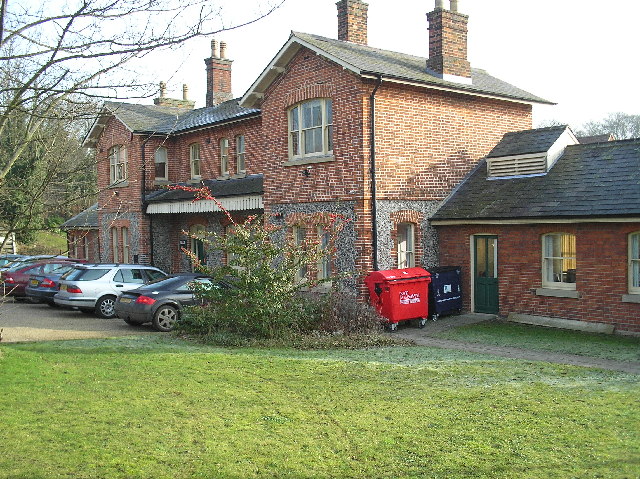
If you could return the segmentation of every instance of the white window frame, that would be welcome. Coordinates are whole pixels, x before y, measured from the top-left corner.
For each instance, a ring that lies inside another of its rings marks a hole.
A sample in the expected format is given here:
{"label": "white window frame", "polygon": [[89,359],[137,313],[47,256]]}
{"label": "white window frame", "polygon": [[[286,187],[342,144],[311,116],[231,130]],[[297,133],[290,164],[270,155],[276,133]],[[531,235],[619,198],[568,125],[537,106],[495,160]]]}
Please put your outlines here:
{"label": "white window frame", "polygon": [[[542,285],[546,288],[572,290],[576,290],[575,273],[577,268],[576,251],[576,236],[571,233],[558,232],[556,233],[549,233],[542,236]],[[554,255],[552,242],[557,238],[560,242],[560,255]],[[562,262],[560,270],[554,269],[554,265],[557,266],[558,262]],[[569,282],[572,278],[574,282]]]}
{"label": "white window frame", "polygon": [[[331,274],[331,256],[329,251],[327,254],[323,255],[317,264],[317,280],[325,280],[330,278]],[[320,251],[327,250],[329,246],[330,232],[323,226],[317,226],[318,248]]]}
{"label": "white window frame", "polygon": [[640,294],[640,232],[634,232],[628,235],[628,288],[629,294]]}
{"label": "white window frame", "polygon": [[220,154],[220,170],[221,176],[229,176],[229,139],[225,137],[219,140]]}
{"label": "white window frame", "polygon": [[415,267],[415,237],[416,225],[408,222],[402,222],[397,225],[397,259],[398,269],[401,269]]}
{"label": "white window frame", "polygon": [[115,145],[110,148],[108,152],[110,171],[110,182],[111,184],[124,181],[127,179],[127,150],[125,146],[119,145]]}
{"label": "white window frame", "polygon": [[[207,252],[205,246],[204,239],[206,235],[206,228],[204,224],[195,224],[190,226],[189,231],[190,235],[190,251],[195,255],[197,259],[200,259],[198,255],[198,251],[200,244],[202,247],[202,252],[203,260],[201,260],[202,264],[206,264],[207,260]],[[192,272],[196,272],[195,266],[192,261],[190,265]],[[195,238],[192,236],[196,236]]]}
{"label": "white window frame", "polygon": [[[166,147],[160,147],[155,150],[154,156],[154,172],[156,180],[168,180],[168,151]],[[159,164],[164,164],[164,176],[157,176],[157,169]]]}
{"label": "white window frame", "polygon": [[121,229],[122,243],[123,263],[127,265],[130,261],[130,252],[129,235],[129,231],[128,227],[122,227]]}
{"label": "white window frame", "polygon": [[[288,110],[289,154],[289,158],[293,160],[320,157],[326,157],[333,154],[333,119],[332,100],[329,98],[316,98],[296,104]],[[317,132],[319,129],[322,136],[322,150],[306,151],[305,145],[307,136],[311,132]],[[304,113],[306,108],[314,107],[319,105],[321,112],[321,119],[320,124],[310,124],[306,121]]]}
{"label": "white window frame", "polygon": [[[307,228],[304,226],[295,225],[292,229],[293,239],[295,245],[300,246],[304,243],[307,233]],[[303,282],[307,280],[308,269],[307,265],[301,265],[298,269],[296,273],[296,282]]]}
{"label": "white window frame", "polygon": [[236,170],[238,174],[245,173],[246,171],[246,166],[245,135],[239,135],[235,137],[236,157]]}
{"label": "white window frame", "polygon": [[189,145],[190,166],[191,176],[192,179],[199,179],[202,177],[201,152],[200,143],[193,143]]}

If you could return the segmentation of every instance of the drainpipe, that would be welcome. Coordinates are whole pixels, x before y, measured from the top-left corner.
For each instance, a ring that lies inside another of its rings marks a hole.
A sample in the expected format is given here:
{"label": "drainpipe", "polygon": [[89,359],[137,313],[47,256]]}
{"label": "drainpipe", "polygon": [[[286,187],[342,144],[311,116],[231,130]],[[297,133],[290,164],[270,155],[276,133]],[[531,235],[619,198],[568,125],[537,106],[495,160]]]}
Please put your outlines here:
{"label": "drainpipe", "polygon": [[145,150],[145,146],[152,136],[150,135],[142,142],[141,149],[142,173],[141,196],[141,204],[142,212],[148,217],[149,223],[149,264],[153,265],[153,250],[154,246],[153,239],[153,220],[152,216],[146,212],[148,205],[146,199],[146,176],[147,170]]}
{"label": "drainpipe", "polygon": [[379,270],[378,263],[378,234],[377,219],[376,174],[375,151],[375,96],[382,82],[382,75],[378,74],[376,85],[370,96],[370,173],[371,177],[372,219],[372,237],[373,259],[373,270],[375,271]]}

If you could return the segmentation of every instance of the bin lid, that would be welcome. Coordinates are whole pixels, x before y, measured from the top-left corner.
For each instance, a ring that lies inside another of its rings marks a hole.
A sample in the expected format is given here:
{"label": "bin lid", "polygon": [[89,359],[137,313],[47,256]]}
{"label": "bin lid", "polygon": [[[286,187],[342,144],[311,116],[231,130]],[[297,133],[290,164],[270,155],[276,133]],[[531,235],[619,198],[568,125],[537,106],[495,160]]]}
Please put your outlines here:
{"label": "bin lid", "polygon": [[431,276],[429,272],[422,268],[418,267],[399,269],[390,270],[374,271],[369,274],[366,279],[367,282],[399,281],[406,280],[424,278],[428,278]]}

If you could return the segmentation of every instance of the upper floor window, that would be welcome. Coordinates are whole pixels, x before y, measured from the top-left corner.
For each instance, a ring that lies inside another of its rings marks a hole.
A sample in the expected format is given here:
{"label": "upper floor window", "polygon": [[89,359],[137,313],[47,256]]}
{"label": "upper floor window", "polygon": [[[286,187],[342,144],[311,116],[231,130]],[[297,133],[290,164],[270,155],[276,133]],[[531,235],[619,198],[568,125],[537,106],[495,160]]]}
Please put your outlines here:
{"label": "upper floor window", "polygon": [[640,294],[640,232],[629,234],[629,263],[628,267],[629,269],[628,273],[629,277],[629,293],[634,294]]}
{"label": "upper floor window", "polygon": [[127,154],[126,147],[118,145],[110,148],[108,153],[110,166],[110,182],[113,183],[126,180],[127,176]]}
{"label": "upper floor window", "polygon": [[168,180],[167,163],[167,149],[164,147],[159,147],[155,152],[154,158],[155,168],[155,176],[156,180]]}
{"label": "upper floor window", "polygon": [[576,240],[575,235],[566,233],[551,233],[543,236],[543,262],[542,266],[543,274],[542,282],[544,287],[548,287],[566,289],[575,289],[576,277]]}
{"label": "upper floor window", "polygon": [[229,175],[229,138],[221,138],[220,141],[220,172],[222,176]]}
{"label": "upper floor window", "polygon": [[201,166],[200,145],[196,143],[190,145],[189,150],[190,154],[190,158],[191,178],[193,179],[201,177]]}
{"label": "upper floor window", "polygon": [[332,99],[315,99],[298,104],[289,111],[289,156],[294,159],[307,157],[328,155],[332,154],[333,146],[332,103]]}
{"label": "upper floor window", "polygon": [[415,267],[415,226],[411,223],[399,223],[397,230],[397,247],[398,267],[399,269]]}
{"label": "upper floor window", "polygon": [[245,151],[245,139],[244,135],[240,135],[235,137],[236,157],[236,167],[237,173],[242,173],[246,172]]}

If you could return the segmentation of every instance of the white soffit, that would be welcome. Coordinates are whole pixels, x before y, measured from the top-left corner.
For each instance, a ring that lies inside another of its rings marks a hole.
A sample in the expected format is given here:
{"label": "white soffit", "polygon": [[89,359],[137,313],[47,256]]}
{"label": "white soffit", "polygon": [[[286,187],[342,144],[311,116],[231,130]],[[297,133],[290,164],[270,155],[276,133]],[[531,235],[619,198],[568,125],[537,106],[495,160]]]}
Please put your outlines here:
{"label": "white soffit", "polygon": [[[188,213],[199,213],[220,212],[223,210],[212,200],[188,200],[188,201],[153,203],[147,206],[147,214],[165,214]],[[262,195],[249,195],[247,196],[241,196],[217,199],[223,208],[229,211],[242,211],[260,209],[264,208]]]}

